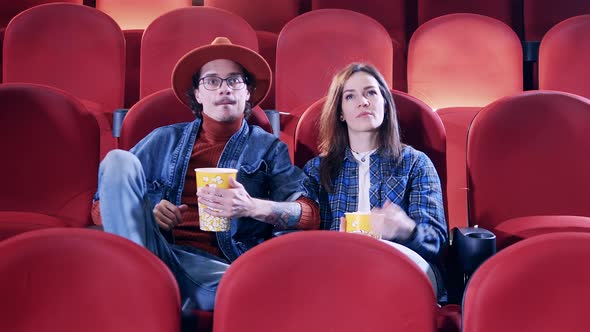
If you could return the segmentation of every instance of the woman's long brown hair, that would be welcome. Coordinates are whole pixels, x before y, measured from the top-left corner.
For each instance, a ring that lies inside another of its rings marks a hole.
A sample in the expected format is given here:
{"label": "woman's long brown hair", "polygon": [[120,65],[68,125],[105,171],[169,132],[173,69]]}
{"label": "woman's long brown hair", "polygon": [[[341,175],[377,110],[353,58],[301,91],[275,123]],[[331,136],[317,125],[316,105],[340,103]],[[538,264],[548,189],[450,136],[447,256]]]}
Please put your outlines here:
{"label": "woman's long brown hair", "polygon": [[352,63],[343,69],[335,75],[330,86],[328,94],[320,119],[320,152],[323,157],[320,163],[319,173],[321,184],[327,192],[331,192],[334,179],[338,176],[344,159],[346,148],[350,146],[346,122],[340,120],[342,113],[342,97],[344,84],[352,75],[358,72],[364,72],[374,77],[378,81],[380,91],[385,100],[384,107],[384,119],[378,131],[379,152],[396,160],[400,155],[402,147],[398,125],[395,106],[391,92],[384,79],[377,69],[370,65],[361,63]]}

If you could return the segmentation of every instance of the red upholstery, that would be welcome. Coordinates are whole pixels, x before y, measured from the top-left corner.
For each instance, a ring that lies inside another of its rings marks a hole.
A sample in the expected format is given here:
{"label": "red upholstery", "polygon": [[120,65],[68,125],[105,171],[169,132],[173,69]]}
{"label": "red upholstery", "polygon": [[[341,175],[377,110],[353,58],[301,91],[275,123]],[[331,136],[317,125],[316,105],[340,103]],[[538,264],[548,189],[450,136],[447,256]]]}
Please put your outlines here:
{"label": "red upholstery", "polygon": [[52,0],[21,0],[17,1],[2,1],[0,5],[0,27],[6,27],[11,19],[18,14],[23,11],[29,8],[39,5],[48,3],[61,2],[76,4],[83,4],[83,0],[58,0],[60,1]]}
{"label": "red upholstery", "polygon": [[[590,177],[584,175],[590,170],[590,141],[587,137],[590,130],[590,101],[582,97],[554,91],[532,91],[501,99],[480,111],[471,124],[467,142],[467,164],[470,223],[490,230],[503,229],[503,234],[496,234],[499,249],[506,233],[512,232],[502,223],[513,218],[536,215],[569,215],[590,216],[590,206],[587,199],[590,195]],[[514,234],[520,232],[519,228],[513,228]]]}
{"label": "red upholstery", "polygon": [[251,0],[247,1],[239,0],[203,0],[204,6],[217,8],[229,11],[245,19],[255,30],[279,33],[285,24],[297,16],[301,10],[301,0],[283,0],[279,1],[259,0]]}
{"label": "red upholstery", "polygon": [[467,196],[466,161],[466,144],[468,128],[473,119],[481,109],[480,107],[450,107],[441,109],[436,112],[442,121],[446,132],[447,140],[446,161],[447,159],[447,182],[446,193],[448,201],[448,217],[449,229],[456,227],[468,227]]}
{"label": "red upholstery", "polygon": [[46,228],[59,227],[67,227],[69,221],[64,218],[58,218],[42,214],[27,212],[0,211],[0,241],[25,232]]}
{"label": "red upholstery", "polygon": [[169,11],[179,8],[192,6],[192,0],[168,0],[164,1],[158,0],[96,0],[96,9],[103,11],[114,19],[122,29],[128,30],[133,29],[144,29],[155,19],[159,16]]}
{"label": "red upholstery", "polygon": [[115,22],[105,14],[90,7],[64,3],[56,3],[37,6],[25,11],[14,18],[7,27],[4,40],[3,83],[34,83],[47,85],[59,88],[68,92],[79,98],[96,117],[101,129],[102,155],[116,146],[116,141],[112,136],[112,115],[114,110],[123,106],[125,65],[125,42],[123,34]]}
{"label": "red upholstery", "polygon": [[123,238],[95,230],[77,229],[51,229],[29,232],[0,242],[0,310],[2,314],[2,325],[4,330],[14,332],[47,331],[86,331],[173,332],[180,331],[180,302],[179,291],[173,275],[158,258],[145,249]]}
{"label": "red upholstery", "polygon": [[[482,15],[497,19],[512,27],[514,31],[520,35],[523,27],[522,16],[523,11],[522,6],[522,1],[507,0],[485,1],[459,0],[448,1],[432,0],[421,0],[416,2],[418,3],[418,24],[420,25],[434,18],[448,14],[459,13],[470,13]],[[486,35],[481,36],[485,39]]]}
{"label": "red upholstery", "polygon": [[[180,102],[176,97],[171,89],[165,89],[142,99],[131,108],[125,117],[122,124],[120,142],[120,148],[128,150],[153,130],[159,127],[176,123],[193,121],[195,118],[190,109]],[[272,132],[270,124],[266,115],[259,107],[255,107],[248,121],[249,123],[257,125],[269,132]]]}
{"label": "red upholstery", "polygon": [[497,234],[497,238],[501,240],[500,246],[504,247],[525,239],[542,234],[556,232],[590,232],[590,217],[574,216],[560,216],[551,215],[547,216],[531,216],[509,219],[498,225],[495,229],[495,234]]}
{"label": "red upholstery", "polygon": [[406,62],[407,38],[413,30],[413,22],[412,18],[415,13],[411,12],[413,6],[406,0],[372,1],[340,0],[311,0],[312,10],[332,8],[338,8],[352,10],[364,14],[373,18],[379,22],[388,32],[392,40],[394,46],[393,73],[393,81],[392,88],[403,91],[407,91],[406,76]]}
{"label": "red upholstery", "polygon": [[368,237],[345,233],[325,231],[306,231],[282,236],[263,243],[250,250],[236,260],[223,276],[218,289],[214,319],[214,332],[237,331],[281,331],[285,332],[296,331],[387,331],[394,327],[396,331],[435,331],[437,307],[433,290],[425,274],[402,253],[386,244]]}
{"label": "red upholstery", "polygon": [[548,31],[541,43],[539,51],[539,88],[542,89],[564,91],[590,98],[590,87],[588,84],[588,78],[590,75],[590,68],[587,61],[590,57],[590,15],[583,15],[568,19],[558,24]]}
{"label": "red upholstery", "polygon": [[141,41],[143,34],[143,30],[125,30],[124,34],[126,42],[126,59],[125,82],[125,94],[124,107],[129,108],[139,100],[140,65],[140,59]]}
{"label": "red upholstery", "polygon": [[236,15],[220,9],[200,7],[192,7],[178,9],[167,13],[159,17],[151,23],[145,31],[142,39],[140,69],[140,99],[153,93],[170,87],[172,70],[179,59],[189,51],[197,47],[210,44],[216,37],[221,36],[228,37],[232,43],[242,45],[258,51],[258,45],[256,33],[245,20]]}
{"label": "red upholstery", "polygon": [[263,101],[259,105],[262,109],[267,110],[271,110],[275,109],[275,90],[276,80],[275,76],[276,58],[276,47],[278,39],[278,33],[263,31],[256,31],[259,47],[259,52],[269,64],[271,68],[273,76],[270,89],[267,95]]}
{"label": "red upholstery", "polygon": [[499,98],[522,91],[523,87],[522,60],[522,46],[516,34],[507,26],[501,22],[489,17],[473,14],[452,14],[436,18],[419,27],[410,40],[408,59],[408,89],[410,94],[424,101],[439,112],[448,132],[447,139],[448,150],[447,159],[448,171],[449,225],[454,226],[466,226],[467,220],[465,193],[466,184],[465,175],[465,156],[467,128],[479,108]]}
{"label": "red upholstery", "polygon": [[590,258],[590,234],[582,233],[562,233],[539,236],[516,244],[500,252],[488,260],[475,272],[468,285],[463,304],[463,331],[468,332],[474,331],[481,332],[502,331],[506,332],[527,331],[547,332],[552,331],[565,331],[578,332],[587,331],[587,301],[590,294],[588,283],[590,276],[590,267],[586,263]]}
{"label": "red upholstery", "polygon": [[309,12],[299,16],[288,23],[280,33],[277,47],[276,70],[276,106],[279,111],[290,112],[290,116],[281,116],[281,138],[289,147],[292,153],[293,149],[295,128],[299,118],[308,106],[326,94],[334,74],[352,62],[366,62],[374,65],[383,75],[390,87],[392,82],[392,65],[393,50],[391,40],[386,30],[378,22],[363,14],[341,9],[324,9]]}
{"label": "red upholstery", "polygon": [[577,0],[564,0],[560,1],[550,0],[523,0],[524,12],[524,24],[525,40],[534,41],[541,41],[545,33],[555,25],[560,22],[570,17],[585,14],[590,14],[590,2]]}
{"label": "red upholstery", "polygon": [[410,41],[408,55],[408,93],[425,102],[435,110],[446,107],[471,106],[484,106],[501,97],[521,91],[523,87],[522,74],[522,47],[517,35],[507,26],[501,22],[489,17],[473,14],[452,14],[436,18],[420,26],[413,35]]}
{"label": "red upholstery", "polygon": [[99,159],[99,129],[96,121],[75,98],[61,91],[52,88],[27,84],[2,84],[0,88],[0,129],[5,139],[0,140],[0,150],[5,160],[0,165],[0,172],[2,187],[0,191],[0,211],[33,212],[68,219],[68,226],[82,227],[91,224],[90,215],[92,196],[96,190]]}

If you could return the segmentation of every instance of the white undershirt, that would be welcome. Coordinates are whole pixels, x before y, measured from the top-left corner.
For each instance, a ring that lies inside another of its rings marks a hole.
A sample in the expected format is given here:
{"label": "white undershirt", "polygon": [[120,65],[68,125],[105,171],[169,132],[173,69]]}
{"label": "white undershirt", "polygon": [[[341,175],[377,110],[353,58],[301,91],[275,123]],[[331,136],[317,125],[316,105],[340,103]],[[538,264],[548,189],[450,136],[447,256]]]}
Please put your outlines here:
{"label": "white undershirt", "polygon": [[359,172],[358,177],[359,181],[358,204],[357,211],[362,212],[370,212],[371,209],[369,196],[370,182],[370,155],[376,151],[374,148],[373,150],[365,152],[359,153],[352,151],[353,155],[357,161],[359,166]]}

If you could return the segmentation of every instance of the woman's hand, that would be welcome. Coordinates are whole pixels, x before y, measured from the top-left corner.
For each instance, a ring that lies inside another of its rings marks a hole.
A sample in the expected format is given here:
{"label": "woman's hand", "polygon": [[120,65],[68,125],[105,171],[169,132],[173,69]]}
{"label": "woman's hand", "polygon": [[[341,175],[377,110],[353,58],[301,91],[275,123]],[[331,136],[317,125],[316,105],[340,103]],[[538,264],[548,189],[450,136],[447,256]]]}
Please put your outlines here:
{"label": "woman's hand", "polygon": [[388,240],[395,240],[405,241],[411,236],[416,226],[416,224],[406,213],[401,207],[391,201],[387,200],[382,208],[374,208],[371,213],[384,214],[382,230],[381,229],[382,238]]}

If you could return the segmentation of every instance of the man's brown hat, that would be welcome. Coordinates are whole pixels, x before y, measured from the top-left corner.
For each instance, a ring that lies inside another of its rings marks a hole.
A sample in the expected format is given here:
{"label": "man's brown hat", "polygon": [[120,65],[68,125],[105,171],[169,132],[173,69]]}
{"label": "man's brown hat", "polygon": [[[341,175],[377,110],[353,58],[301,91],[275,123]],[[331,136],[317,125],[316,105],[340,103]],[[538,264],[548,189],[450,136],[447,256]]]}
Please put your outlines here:
{"label": "man's brown hat", "polygon": [[219,59],[227,59],[235,62],[239,64],[254,77],[256,82],[255,89],[251,94],[250,101],[253,107],[262,101],[268,93],[271,84],[272,74],[269,64],[265,61],[263,57],[256,52],[248,48],[233,44],[227,37],[217,37],[211,44],[199,47],[187,53],[178,61],[173,70],[172,75],[172,87],[177,98],[184,104],[190,107],[190,102],[187,93],[192,87],[192,77],[198,71],[208,62]]}

